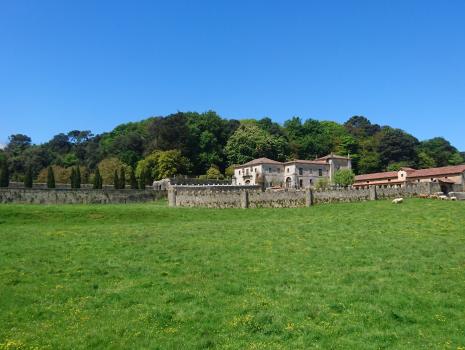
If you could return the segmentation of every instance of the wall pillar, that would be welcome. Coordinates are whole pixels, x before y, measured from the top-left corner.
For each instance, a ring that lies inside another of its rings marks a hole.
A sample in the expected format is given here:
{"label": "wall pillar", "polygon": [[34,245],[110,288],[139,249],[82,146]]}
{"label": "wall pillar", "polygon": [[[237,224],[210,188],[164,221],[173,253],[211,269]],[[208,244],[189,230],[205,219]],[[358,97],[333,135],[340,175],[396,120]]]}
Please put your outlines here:
{"label": "wall pillar", "polygon": [[241,208],[244,209],[250,208],[249,207],[249,192],[246,190],[245,190],[241,192]]}
{"label": "wall pillar", "polygon": [[176,199],[177,191],[173,188],[169,188],[168,191],[168,203],[169,207],[176,207]]}
{"label": "wall pillar", "polygon": [[313,191],[310,187],[309,189],[307,189],[305,197],[305,201],[306,207],[310,207],[314,205],[314,196]]}
{"label": "wall pillar", "polygon": [[372,201],[378,200],[377,199],[377,191],[376,186],[370,186],[369,189],[369,200]]}

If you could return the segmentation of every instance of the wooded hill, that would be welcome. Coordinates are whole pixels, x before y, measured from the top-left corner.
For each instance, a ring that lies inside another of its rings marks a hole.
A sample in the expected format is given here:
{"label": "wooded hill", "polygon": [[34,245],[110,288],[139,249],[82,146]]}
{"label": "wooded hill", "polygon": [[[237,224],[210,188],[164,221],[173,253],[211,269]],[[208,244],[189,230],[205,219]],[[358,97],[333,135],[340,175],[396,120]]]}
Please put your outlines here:
{"label": "wooded hill", "polygon": [[52,166],[58,182],[69,182],[70,168],[80,166],[84,182],[89,181],[98,165],[105,183],[112,183],[114,170],[118,170],[122,167],[135,169],[138,177],[145,171],[148,183],[153,180],[177,174],[219,176],[231,174],[230,165],[243,163],[258,157],[266,157],[281,161],[293,159],[313,159],[333,152],[342,155],[350,154],[353,159],[355,173],[368,173],[387,170],[394,170],[404,166],[423,168],[459,164],[464,162],[465,153],[461,153],[446,140],[440,137],[422,141],[399,129],[373,124],[365,117],[355,115],[344,124],[294,117],[279,125],[269,118],[240,120],[224,119],[212,110],[204,113],[180,112],[163,117],[152,117],[141,121],[119,125],[110,132],[94,135],[89,131],[76,130],[56,135],[48,142],[38,145],[32,144],[30,136],[19,134],[11,135],[5,149],[0,151],[0,163],[6,163],[12,180],[22,181],[26,173],[31,170],[36,180],[46,182],[47,167]]}

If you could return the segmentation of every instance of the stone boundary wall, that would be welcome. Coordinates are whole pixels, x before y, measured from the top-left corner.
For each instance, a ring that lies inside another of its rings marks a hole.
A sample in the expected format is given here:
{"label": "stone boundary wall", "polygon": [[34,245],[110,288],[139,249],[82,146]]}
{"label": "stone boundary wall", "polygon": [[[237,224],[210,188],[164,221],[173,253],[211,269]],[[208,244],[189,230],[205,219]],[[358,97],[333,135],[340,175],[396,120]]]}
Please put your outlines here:
{"label": "stone boundary wall", "polygon": [[285,208],[310,206],[316,204],[343,202],[355,202],[382,199],[391,199],[399,197],[406,198],[433,194],[440,191],[440,185],[432,183],[419,183],[398,187],[372,186],[368,188],[359,189],[355,188],[345,188],[325,190],[297,190],[261,191],[258,186],[230,186],[229,191],[220,186],[206,187],[172,186],[168,191],[168,198],[169,206],[190,207],[227,208]]}
{"label": "stone boundary wall", "polygon": [[107,204],[130,203],[149,202],[163,198],[167,195],[166,191],[140,190],[133,190],[129,189],[123,190],[110,190],[104,189],[100,190],[88,189],[35,189],[13,188],[0,188],[0,204],[10,203],[45,204]]}
{"label": "stone boundary wall", "polygon": [[[16,182],[10,181],[9,184],[8,188],[19,188],[24,189],[25,187],[23,182]],[[71,189],[71,184],[56,183],[55,189]],[[48,189],[47,187],[47,183],[33,183],[33,189]],[[93,189],[93,184],[81,184],[81,189]],[[102,185],[103,189],[113,189],[114,185]]]}

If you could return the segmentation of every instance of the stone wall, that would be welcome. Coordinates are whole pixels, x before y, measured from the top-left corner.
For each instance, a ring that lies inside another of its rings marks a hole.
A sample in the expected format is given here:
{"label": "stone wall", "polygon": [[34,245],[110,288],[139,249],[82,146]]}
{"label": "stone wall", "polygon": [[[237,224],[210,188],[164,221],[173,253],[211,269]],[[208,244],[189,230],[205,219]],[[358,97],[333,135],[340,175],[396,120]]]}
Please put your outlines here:
{"label": "stone wall", "polygon": [[172,186],[168,192],[169,206],[192,207],[226,208],[291,207],[302,207],[317,204],[341,202],[353,202],[402,197],[406,198],[418,196],[422,194],[432,194],[440,191],[440,185],[432,183],[418,183],[401,187],[373,186],[361,189],[353,188],[344,188],[312,191],[314,190],[282,190],[276,191],[268,190],[264,192],[257,186],[214,186],[210,187],[180,186]]}
{"label": "stone wall", "polygon": [[86,204],[91,203],[106,204],[127,203],[148,202],[160,199],[166,197],[166,191],[140,190],[108,190],[78,189],[74,190],[68,189],[35,189],[13,188],[0,188],[0,203],[19,203],[42,204]]}
{"label": "stone wall", "polygon": [[[22,182],[16,182],[10,181],[8,188],[25,188],[24,183]],[[45,183],[35,183],[34,181],[32,189],[47,189],[47,184]],[[69,184],[56,183],[56,189],[71,189],[71,185]],[[81,184],[81,188],[84,189],[93,189],[93,184]],[[103,185],[104,190],[105,189],[113,189],[114,185]]]}

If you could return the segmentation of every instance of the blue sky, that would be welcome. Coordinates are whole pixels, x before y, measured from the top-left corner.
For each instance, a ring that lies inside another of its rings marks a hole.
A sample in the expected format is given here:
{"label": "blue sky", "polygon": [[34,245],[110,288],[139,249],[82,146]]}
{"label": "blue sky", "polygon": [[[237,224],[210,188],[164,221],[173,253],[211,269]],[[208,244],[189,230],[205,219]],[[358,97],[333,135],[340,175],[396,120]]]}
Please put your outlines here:
{"label": "blue sky", "polygon": [[465,1],[402,0],[278,1],[273,0],[121,1],[14,0],[0,2],[0,143],[5,143],[11,133],[26,133],[38,144],[58,133],[76,129],[89,129],[96,133],[109,130],[121,123],[181,111],[205,111],[211,109],[228,118],[260,118],[267,115],[279,123],[293,116],[343,122],[353,115],[364,115],[374,122],[402,128],[421,139],[444,136],[460,149],[465,151]]}

